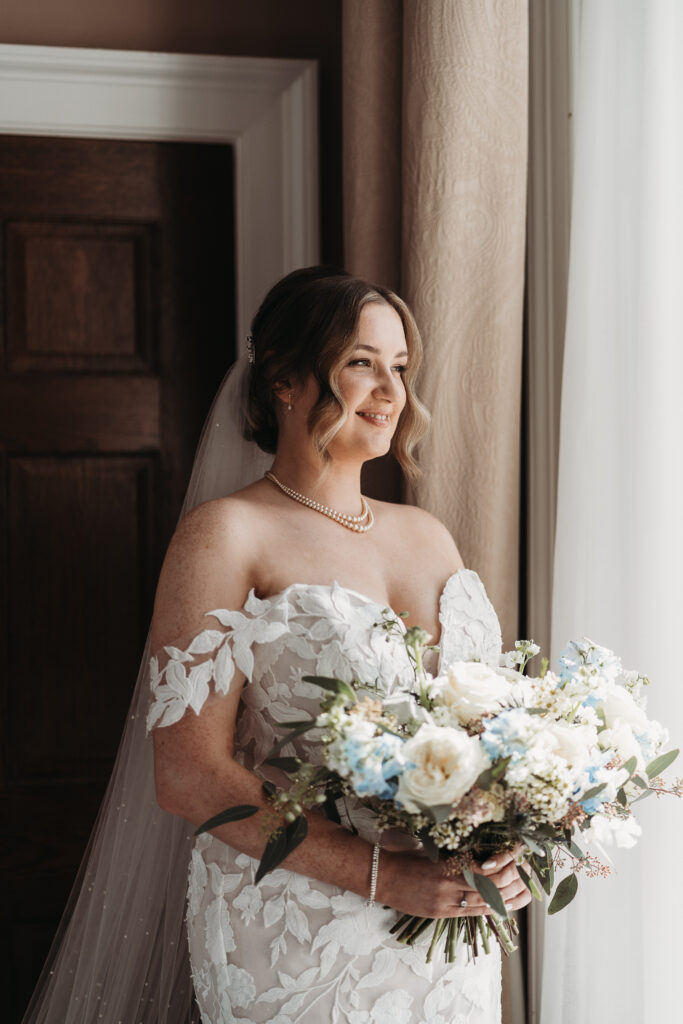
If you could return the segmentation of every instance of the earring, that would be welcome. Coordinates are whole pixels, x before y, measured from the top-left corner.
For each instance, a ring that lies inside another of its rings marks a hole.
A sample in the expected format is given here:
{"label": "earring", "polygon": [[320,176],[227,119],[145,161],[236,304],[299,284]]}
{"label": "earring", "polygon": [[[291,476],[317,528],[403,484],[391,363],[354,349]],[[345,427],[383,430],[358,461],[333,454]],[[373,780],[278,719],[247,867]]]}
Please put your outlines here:
{"label": "earring", "polygon": [[293,408],[292,403],[292,398],[293,392],[289,391],[288,395],[287,412],[291,412]]}

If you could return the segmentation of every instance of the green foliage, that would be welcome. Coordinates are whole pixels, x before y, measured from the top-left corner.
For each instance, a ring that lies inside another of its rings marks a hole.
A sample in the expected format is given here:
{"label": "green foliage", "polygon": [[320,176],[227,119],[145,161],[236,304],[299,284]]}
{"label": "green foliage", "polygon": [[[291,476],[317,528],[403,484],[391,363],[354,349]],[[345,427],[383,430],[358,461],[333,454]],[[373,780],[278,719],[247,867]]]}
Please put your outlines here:
{"label": "green foliage", "polygon": [[273,766],[289,774],[293,774],[297,772],[302,764],[302,761],[297,757],[276,757],[272,758],[269,758],[265,763]]}
{"label": "green foliage", "polygon": [[524,870],[521,865],[516,865],[518,873],[520,877],[531,893],[533,897],[538,900],[542,900],[542,894],[536,885],[531,874],[527,874]]}
{"label": "green foliage", "polygon": [[310,675],[302,676],[303,681],[311,683],[320,687],[339,696],[345,697],[347,701],[356,702],[357,698],[355,691],[349,684],[344,681],[335,678]]}
{"label": "green foliage", "polygon": [[677,749],[664,753],[656,758],[646,766],[646,772],[649,779],[654,778],[660,774],[676,759],[680,751]]}
{"label": "green foliage", "polygon": [[572,873],[563,879],[558,885],[554,895],[548,908],[548,914],[554,914],[569,904],[576,894],[578,887],[578,880],[575,874]]}
{"label": "green foliage", "polygon": [[511,756],[499,760],[493,765],[482,772],[476,780],[476,785],[483,790],[489,790],[494,783],[502,779],[511,760]]}
{"label": "green foliage", "polygon": [[271,758],[295,738],[305,733],[316,726],[316,719],[309,719],[311,720],[300,721],[289,723],[276,723],[277,727],[287,729],[288,733],[274,744],[270,752]]}
{"label": "green foliage", "polygon": [[591,788],[582,795],[581,800],[588,800],[593,798],[603,791],[606,787],[608,783],[602,783]]}
{"label": "green foliage", "polygon": [[502,895],[495,884],[489,877],[478,872],[474,872],[469,869],[465,868],[462,873],[467,884],[476,889],[489,906],[501,917],[506,918],[508,916]]}
{"label": "green foliage", "polygon": [[254,805],[238,805],[227,809],[210,818],[195,830],[194,836],[199,835],[223,824],[245,819],[257,813],[261,808]]}
{"label": "green foliage", "polygon": [[274,870],[306,837],[308,830],[308,824],[305,816],[301,815],[292,822],[286,826],[280,828],[270,835],[255,876],[256,885],[270,871]]}

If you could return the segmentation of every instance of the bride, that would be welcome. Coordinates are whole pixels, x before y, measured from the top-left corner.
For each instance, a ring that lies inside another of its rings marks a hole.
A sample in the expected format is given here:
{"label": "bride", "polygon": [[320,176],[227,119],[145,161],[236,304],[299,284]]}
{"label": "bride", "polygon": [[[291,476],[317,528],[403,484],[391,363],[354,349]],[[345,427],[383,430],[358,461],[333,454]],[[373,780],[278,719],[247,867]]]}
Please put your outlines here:
{"label": "bride", "polygon": [[[441,918],[486,913],[487,906],[459,874],[449,876],[399,837],[379,836],[363,809],[341,808],[342,824],[310,812],[308,837],[275,871],[253,884],[269,825],[261,780],[286,781],[264,762],[279,735],[276,724],[314,715],[321,691],[301,679],[308,674],[377,679],[386,690],[409,684],[412,671],[401,639],[374,627],[385,610],[409,610],[407,625],[419,623],[440,643],[440,659],[495,655],[502,644],[498,620],[477,574],[466,568],[446,528],[420,508],[367,500],[360,492],[362,463],[392,451],[409,477],[417,472],[412,452],[429,419],[413,391],[422,347],[411,312],[395,294],[330,268],[313,267],[290,274],[271,289],[253,320],[249,359],[240,360],[223,390],[233,408],[211,412],[195,465],[186,511],[170,544],[159,580],[150,637],[146,697],[138,695],[105,805],[72,904],[72,917],[25,1021],[177,1021],[188,1020],[187,947],[194,991],[203,1024],[318,1024],[329,1020],[357,1024],[445,1024],[452,1021],[491,1024],[500,1021],[500,958],[497,946],[470,965],[463,946],[454,964],[425,963],[425,949],[401,946],[388,934],[397,912]],[[496,882],[511,910],[526,906],[530,897],[508,853],[478,867]],[[261,805],[265,812],[194,837],[192,830],[226,806]],[[236,410],[244,438],[224,436],[217,448],[211,431]],[[305,735],[284,751],[321,762],[320,745]],[[153,744],[155,791],[144,768],[143,716]],[[183,877],[187,883],[186,936],[182,935]],[[241,467],[217,486],[226,461]],[[256,449],[272,455],[260,476]]]}

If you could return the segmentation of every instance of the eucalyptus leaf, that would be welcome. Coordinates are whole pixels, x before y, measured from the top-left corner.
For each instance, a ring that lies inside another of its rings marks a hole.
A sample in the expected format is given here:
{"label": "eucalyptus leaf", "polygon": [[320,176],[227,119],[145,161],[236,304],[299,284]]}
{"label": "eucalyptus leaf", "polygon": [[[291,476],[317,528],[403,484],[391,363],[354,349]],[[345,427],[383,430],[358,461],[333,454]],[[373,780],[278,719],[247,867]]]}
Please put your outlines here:
{"label": "eucalyptus leaf", "polygon": [[493,765],[483,771],[476,780],[476,784],[480,789],[489,790],[494,782],[502,778],[512,758],[509,756],[498,761]]}
{"label": "eucalyptus leaf", "polygon": [[332,821],[337,824],[341,824],[341,820],[334,796],[327,791],[325,803],[323,805],[323,810],[327,819]]}
{"label": "eucalyptus leaf", "polygon": [[646,772],[650,780],[657,776],[676,759],[680,751],[678,748],[660,755],[646,766]]}
{"label": "eucalyptus leaf", "polygon": [[630,777],[637,767],[637,760],[635,756],[633,756],[627,760],[622,767],[627,772]]}
{"label": "eucalyptus leaf", "polygon": [[654,790],[648,788],[642,792],[639,796],[634,799],[631,803],[634,804],[648,797],[653,795]]}
{"label": "eucalyptus leaf", "polygon": [[283,828],[278,829],[270,835],[255,876],[255,884],[259,883],[262,878],[270,871],[274,870],[306,837],[308,830],[308,824],[305,815],[300,815],[294,821]]}
{"label": "eucalyptus leaf", "polygon": [[287,730],[301,728],[306,726],[309,727],[316,723],[314,719],[306,719],[304,720],[295,720],[288,722],[277,722],[273,723],[275,728]]}
{"label": "eucalyptus leaf", "polygon": [[578,880],[575,874],[572,873],[566,877],[558,884],[557,888],[548,908],[548,914],[554,914],[569,904],[576,894],[578,887]]}
{"label": "eucalyptus leaf", "polygon": [[356,694],[352,687],[344,681],[335,678],[310,675],[306,675],[302,677],[303,681],[316,685],[328,691],[345,697],[349,700],[356,701],[357,699]]}
{"label": "eucalyptus leaf", "polygon": [[297,757],[276,757],[274,758],[269,758],[266,763],[280,769],[289,774],[297,772],[303,762]]}
{"label": "eucalyptus leaf", "polygon": [[292,727],[288,734],[275,743],[270,752],[271,758],[278,753],[281,749],[295,738],[305,733],[315,727],[316,723],[315,718],[308,721],[299,723],[292,723]]}
{"label": "eucalyptus leaf", "polygon": [[199,835],[223,824],[244,819],[254,815],[261,809],[257,806],[253,805],[238,805],[227,809],[210,818],[195,830],[194,836]]}
{"label": "eucalyptus leaf", "polygon": [[474,876],[472,870],[466,867],[463,867],[462,874],[465,881],[471,888],[475,888]]}
{"label": "eucalyptus leaf", "polygon": [[437,805],[425,808],[425,812],[431,817],[436,825],[440,824],[444,821],[448,819],[452,812],[453,808],[453,804],[447,804],[443,805]]}
{"label": "eucalyptus leaf", "polygon": [[628,806],[628,801],[623,787],[618,790],[617,795],[617,800],[621,806],[626,807]]}
{"label": "eucalyptus leaf", "polygon": [[425,852],[430,860],[435,863],[440,859],[440,852],[433,840],[428,834],[421,834],[421,841]]}
{"label": "eucalyptus leaf", "polygon": [[504,918],[508,918],[508,915],[502,895],[493,881],[487,876],[478,872],[474,872],[474,885],[482,897],[491,908],[500,916]]}
{"label": "eucalyptus leaf", "polygon": [[517,870],[520,877],[531,893],[533,897],[538,900],[542,900],[542,894],[536,885],[531,874],[528,875],[520,865],[517,865]]}
{"label": "eucalyptus leaf", "polygon": [[535,873],[540,883],[545,892],[549,895],[552,887],[550,884],[550,871],[547,861],[535,855],[528,860]]}
{"label": "eucalyptus leaf", "polygon": [[633,775],[630,781],[631,781],[635,784],[640,788],[645,790],[648,789],[648,782],[641,777],[637,775]]}
{"label": "eucalyptus leaf", "polygon": [[544,849],[534,838],[527,834],[523,834],[522,837],[524,842],[531,852],[541,857],[545,857]]}
{"label": "eucalyptus leaf", "polygon": [[588,800],[593,798],[603,791],[606,787],[608,783],[602,783],[587,790],[581,797],[581,801]]}

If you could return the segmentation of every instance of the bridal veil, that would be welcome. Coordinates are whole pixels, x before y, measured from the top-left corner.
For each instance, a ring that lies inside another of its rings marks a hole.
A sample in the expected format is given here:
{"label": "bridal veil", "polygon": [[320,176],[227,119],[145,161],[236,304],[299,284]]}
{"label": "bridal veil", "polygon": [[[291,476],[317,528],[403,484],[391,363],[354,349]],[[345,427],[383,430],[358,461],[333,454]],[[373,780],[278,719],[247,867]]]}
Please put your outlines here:
{"label": "bridal veil", "polygon": [[[128,716],[111,779],[49,956],[22,1024],[184,1024],[193,1020],[193,993],[184,923],[187,874],[193,837],[188,823],[160,809],[156,801],[152,742],[146,735],[145,722],[148,701],[147,670],[150,653],[148,635]],[[235,491],[261,477],[273,459],[241,436],[250,365],[243,355],[223,380],[204,425],[180,517],[202,502]]]}

